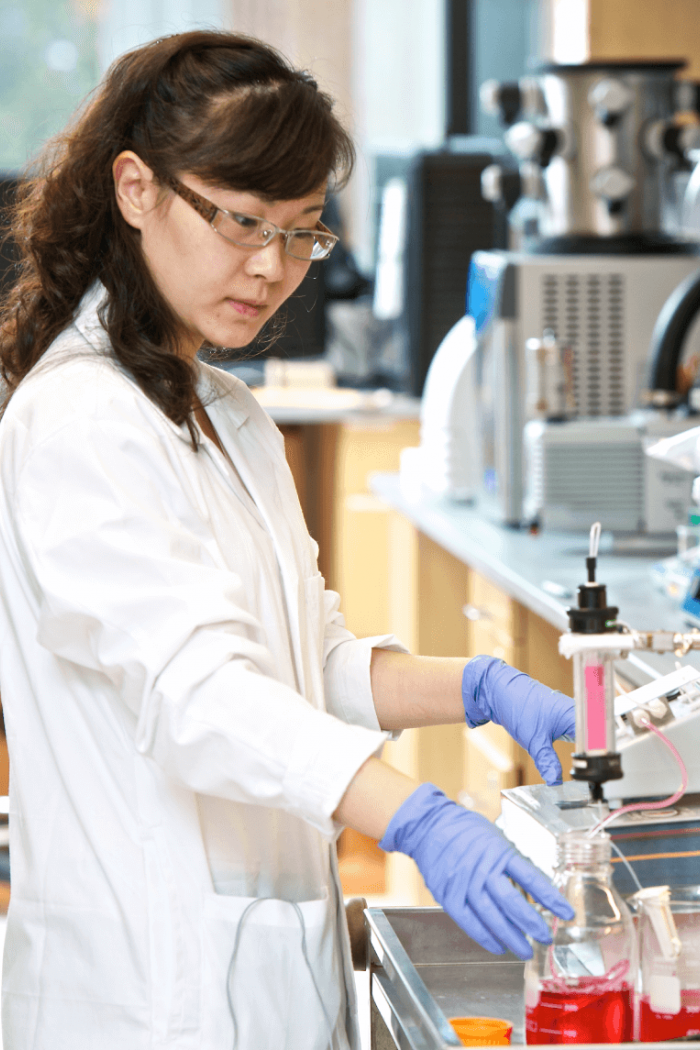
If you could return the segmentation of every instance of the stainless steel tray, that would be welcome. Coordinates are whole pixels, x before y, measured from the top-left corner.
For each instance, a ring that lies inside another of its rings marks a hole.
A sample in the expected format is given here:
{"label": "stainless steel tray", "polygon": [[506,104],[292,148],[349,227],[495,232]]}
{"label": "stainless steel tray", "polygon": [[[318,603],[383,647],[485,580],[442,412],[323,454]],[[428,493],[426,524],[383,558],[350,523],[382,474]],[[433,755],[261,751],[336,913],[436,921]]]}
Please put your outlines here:
{"label": "stainless steel tray", "polygon": [[[372,1050],[443,1050],[461,1045],[448,1022],[450,1016],[486,1016],[503,1018],[513,1022],[512,1044],[524,1044],[524,963],[511,954],[494,956],[475,943],[439,908],[404,908],[366,909],[365,917],[368,936],[372,1035]],[[678,1042],[617,1044],[621,1046],[678,1050]],[[700,1041],[689,1041],[683,1045],[700,1049]]]}

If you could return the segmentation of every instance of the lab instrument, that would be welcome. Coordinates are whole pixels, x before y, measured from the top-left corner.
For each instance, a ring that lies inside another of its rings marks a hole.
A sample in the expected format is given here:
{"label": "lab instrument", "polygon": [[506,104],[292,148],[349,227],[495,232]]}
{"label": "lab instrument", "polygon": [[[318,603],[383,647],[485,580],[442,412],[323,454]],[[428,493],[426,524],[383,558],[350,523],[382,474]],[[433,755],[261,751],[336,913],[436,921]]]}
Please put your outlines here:
{"label": "lab instrument", "polygon": [[597,522],[591,530],[589,554],[586,560],[588,581],[578,588],[578,607],[568,609],[571,633],[577,635],[579,644],[573,654],[575,711],[576,715],[576,751],[573,757],[572,778],[590,782],[592,799],[602,800],[602,784],[608,780],[622,778],[620,756],[615,747],[613,650],[596,642],[585,643],[591,636],[596,639],[617,633],[617,607],[607,605],[606,586],[595,580],[598,549],[601,530]]}
{"label": "lab instrument", "polygon": [[[523,194],[539,216],[539,227],[524,240],[512,236],[510,250],[475,252],[468,281],[467,314],[474,318],[477,349],[468,369],[475,377],[479,427],[462,435],[471,456],[482,464],[482,500],[501,522],[515,526],[536,519],[551,527],[580,528],[586,514],[600,516],[606,528],[669,534],[686,519],[688,481],[676,470],[659,471],[644,462],[643,449],[648,440],[693,425],[672,411],[679,399],[675,373],[669,390],[670,365],[657,372],[651,411],[628,421],[628,416],[643,406],[649,371],[649,348],[658,318],[675,289],[700,267],[697,238],[685,239],[671,213],[677,174],[700,139],[699,125],[676,120],[675,114],[688,105],[697,114],[697,89],[676,79],[680,63],[612,62],[547,67],[514,85],[489,84],[481,98],[508,124],[507,142],[518,161],[518,172],[489,169],[482,180],[485,195],[515,214],[514,199]],[[550,394],[539,398],[526,344],[532,340],[556,340],[562,364],[553,353],[545,370]],[[687,353],[700,350],[700,337],[691,331]],[[525,425],[535,420],[537,425],[524,440]],[[601,460],[601,443],[613,446]]]}
{"label": "lab instrument", "polygon": [[616,664],[635,650],[674,654],[678,660],[700,647],[700,631],[636,631],[617,619],[617,608],[608,605],[605,586],[595,580],[598,528],[593,526],[587,564],[589,579],[579,590],[579,606],[569,611],[572,629],[560,636],[560,653],[575,661],[576,751],[573,757],[572,782],[553,788],[537,785],[504,791],[501,825],[508,838],[545,871],[553,872],[556,838],[568,830],[590,831],[602,821],[615,820],[608,826],[616,846],[634,858],[633,870],[616,863],[616,880],[630,890],[630,873],[644,885],[697,882],[696,860],[700,846],[700,810],[697,797],[700,787],[700,671],[682,663],[672,673],[616,698],[613,686]]}

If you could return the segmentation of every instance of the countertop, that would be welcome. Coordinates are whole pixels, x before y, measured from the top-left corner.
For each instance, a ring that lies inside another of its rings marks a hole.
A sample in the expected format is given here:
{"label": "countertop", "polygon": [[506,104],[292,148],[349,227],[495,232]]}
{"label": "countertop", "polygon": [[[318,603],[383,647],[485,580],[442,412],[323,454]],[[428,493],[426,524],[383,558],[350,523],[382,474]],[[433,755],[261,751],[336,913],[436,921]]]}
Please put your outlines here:
{"label": "countertop", "polygon": [[251,391],[278,425],[338,424],[371,423],[399,419],[418,419],[420,410],[420,399],[386,390],[363,391],[344,388],[310,388],[261,386]]}
{"label": "countertop", "polygon": [[[566,608],[575,602],[578,584],[585,582],[585,558],[588,552],[588,535],[584,533],[545,531],[536,534],[499,525],[487,504],[466,505],[454,503],[423,491],[419,497],[411,497],[402,489],[398,474],[374,473],[370,479],[370,489],[386,504],[406,517],[422,532],[457,558],[490,579],[506,593],[562,631],[568,627]],[[669,549],[655,550],[645,540],[621,540],[614,550],[605,549],[613,538],[603,535],[599,554],[597,579],[607,585],[608,603],[619,607],[619,619],[638,629],[685,630],[689,627],[677,602],[660,591],[651,583],[650,568],[654,562],[672,553]],[[664,674],[673,669],[674,657],[644,653],[643,661]],[[684,660],[700,665],[700,654],[691,653]],[[642,552],[635,547],[640,541],[646,546]]]}

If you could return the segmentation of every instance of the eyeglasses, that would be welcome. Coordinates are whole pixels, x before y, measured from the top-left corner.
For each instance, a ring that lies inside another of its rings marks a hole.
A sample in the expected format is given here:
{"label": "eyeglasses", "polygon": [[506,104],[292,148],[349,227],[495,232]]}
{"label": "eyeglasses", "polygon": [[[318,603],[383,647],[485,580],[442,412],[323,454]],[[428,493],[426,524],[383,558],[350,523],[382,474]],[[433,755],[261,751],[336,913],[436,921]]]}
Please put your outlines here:
{"label": "eyeglasses", "polygon": [[252,248],[266,247],[278,234],[282,237],[286,254],[306,262],[326,259],[339,239],[320,220],[314,229],[299,229],[285,230],[265,219],[220,208],[175,178],[167,178],[166,183],[199,214],[226,240],[241,247]]}

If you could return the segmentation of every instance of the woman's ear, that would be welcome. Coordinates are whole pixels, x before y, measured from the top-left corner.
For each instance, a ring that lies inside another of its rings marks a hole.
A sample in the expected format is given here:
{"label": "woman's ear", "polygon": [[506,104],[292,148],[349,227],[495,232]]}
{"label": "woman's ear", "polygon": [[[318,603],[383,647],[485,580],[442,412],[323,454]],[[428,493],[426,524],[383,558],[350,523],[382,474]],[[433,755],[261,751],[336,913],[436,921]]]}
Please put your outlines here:
{"label": "woman's ear", "polygon": [[120,153],[115,160],[112,167],[117,203],[123,217],[128,224],[137,229],[142,229],[147,217],[158,204],[160,189],[153,172],[133,151],[128,150]]}

